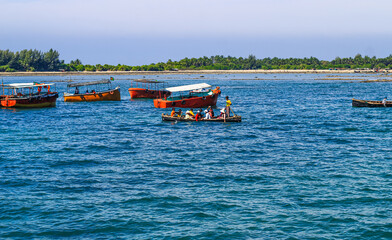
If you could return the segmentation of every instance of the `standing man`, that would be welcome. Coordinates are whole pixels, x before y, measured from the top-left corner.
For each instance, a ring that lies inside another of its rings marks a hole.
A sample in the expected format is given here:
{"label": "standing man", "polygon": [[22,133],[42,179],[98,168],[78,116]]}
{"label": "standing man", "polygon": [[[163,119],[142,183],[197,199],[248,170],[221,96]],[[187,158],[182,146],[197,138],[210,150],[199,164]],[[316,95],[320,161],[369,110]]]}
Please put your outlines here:
{"label": "standing man", "polygon": [[230,117],[230,107],[232,103],[230,102],[232,101],[230,101],[228,96],[226,96],[226,116],[229,117]]}

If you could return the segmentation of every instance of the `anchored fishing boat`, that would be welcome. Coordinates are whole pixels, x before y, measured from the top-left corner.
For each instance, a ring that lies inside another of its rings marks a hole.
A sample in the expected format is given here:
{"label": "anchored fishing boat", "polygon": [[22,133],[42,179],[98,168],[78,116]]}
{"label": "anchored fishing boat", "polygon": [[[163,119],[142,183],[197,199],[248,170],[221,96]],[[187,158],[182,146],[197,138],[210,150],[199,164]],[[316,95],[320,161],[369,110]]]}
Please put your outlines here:
{"label": "anchored fishing boat", "polygon": [[199,83],[201,84],[196,84],[180,86],[176,87],[166,88],[166,90],[172,93],[178,92],[180,95],[173,97],[174,96],[158,99],[154,99],[154,106],[157,108],[168,108],[172,107],[181,108],[200,108],[210,106],[215,106],[217,102],[218,97],[221,93],[220,89],[221,88],[217,87],[213,90],[211,89],[211,85],[204,83]]}
{"label": "anchored fishing boat", "polygon": [[131,99],[145,98],[149,99],[162,98],[168,97],[172,94],[170,92],[164,89],[165,85],[166,82],[162,81],[143,79],[133,79],[131,83],[131,88],[128,89]]}
{"label": "anchored fishing boat", "polygon": [[67,92],[64,93],[64,102],[80,102],[87,101],[85,102],[94,101],[121,101],[120,91],[120,87],[112,88],[111,80],[101,80],[99,81],[85,82],[80,83],[68,84],[67,87]]}
{"label": "anchored fishing boat", "polygon": [[385,104],[381,101],[366,100],[362,100],[354,99],[353,97],[352,102],[352,106],[355,107],[392,107],[392,101],[386,101]]}
{"label": "anchored fishing boat", "polygon": [[[207,122],[240,122],[242,121],[241,116],[237,116],[239,115],[225,118],[222,117],[209,119],[199,119],[196,121]],[[162,120],[165,121],[179,121],[190,122],[194,122],[197,120],[193,118],[192,119],[183,117],[173,117],[167,114],[162,114]]]}
{"label": "anchored fishing boat", "polygon": [[2,94],[0,97],[0,103],[2,107],[11,108],[33,108],[52,107],[56,106],[56,99],[58,98],[58,94],[55,90],[54,92],[50,91],[51,87],[55,84],[33,83],[15,83],[13,84],[2,84]]}

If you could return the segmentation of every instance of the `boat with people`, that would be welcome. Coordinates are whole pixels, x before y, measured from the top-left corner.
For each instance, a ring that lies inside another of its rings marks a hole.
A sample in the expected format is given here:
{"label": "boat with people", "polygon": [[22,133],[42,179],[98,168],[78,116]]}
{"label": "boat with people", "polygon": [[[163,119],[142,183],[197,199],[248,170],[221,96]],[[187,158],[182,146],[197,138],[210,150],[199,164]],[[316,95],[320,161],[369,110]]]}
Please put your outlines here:
{"label": "boat with people", "polygon": [[218,97],[221,93],[219,86],[212,90],[210,85],[206,83],[198,83],[200,84],[185,85],[176,87],[166,88],[166,90],[172,93],[180,93],[176,96],[172,95],[169,97],[154,99],[154,106],[157,108],[168,108],[172,107],[183,108],[198,108],[210,106],[215,106],[217,102]]}
{"label": "boat with people", "polygon": [[98,81],[84,82],[69,84],[67,86],[67,92],[64,93],[64,102],[79,102],[100,101],[121,101],[120,91],[120,87],[112,88],[112,80],[100,80]]}
{"label": "boat with people", "polygon": [[162,98],[169,97],[172,93],[164,89],[165,87],[166,82],[162,81],[153,80],[145,79],[135,79],[131,81],[131,88],[128,89],[131,99],[135,99],[144,98],[149,99]]}
{"label": "boat with people", "polygon": [[205,122],[240,122],[242,121],[241,116],[238,116],[238,115],[225,118],[221,117],[214,118],[208,119],[203,118],[196,120],[196,118],[186,118],[183,116],[179,117],[177,116],[173,116],[166,114],[162,113],[162,120],[165,121],[175,121],[194,122],[198,121]]}
{"label": "boat with people", "polygon": [[352,106],[355,107],[392,107],[392,101],[386,101],[386,97],[384,101],[366,100],[362,100],[354,99],[353,97],[352,102]]}
{"label": "boat with people", "polygon": [[[201,108],[194,113],[192,108],[186,111],[184,116],[181,108],[177,113],[173,107],[170,114],[162,114],[162,121],[182,121],[191,122],[196,121],[196,122],[200,121],[215,122],[242,122],[241,116],[235,114],[231,107],[227,106],[224,108],[220,109],[220,114],[217,116],[215,116],[214,109],[210,106],[204,110]],[[233,116],[230,116],[230,112],[232,112]]]}
{"label": "boat with people", "polygon": [[58,92],[54,91],[51,91],[51,87],[55,85],[53,84],[38,83],[34,82],[32,83],[20,83],[6,84],[2,84],[2,94],[0,97],[0,103],[1,107],[10,108],[35,108],[52,107],[56,106],[56,101],[58,97]]}

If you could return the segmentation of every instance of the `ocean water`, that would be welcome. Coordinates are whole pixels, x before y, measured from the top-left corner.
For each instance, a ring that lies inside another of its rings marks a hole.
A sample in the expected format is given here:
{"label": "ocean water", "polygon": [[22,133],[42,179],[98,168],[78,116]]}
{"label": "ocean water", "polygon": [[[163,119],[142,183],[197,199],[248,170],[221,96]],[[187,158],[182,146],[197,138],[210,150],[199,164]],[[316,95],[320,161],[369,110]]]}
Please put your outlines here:
{"label": "ocean water", "polygon": [[[130,78],[142,78],[143,76],[116,76],[113,84],[121,86],[122,102],[64,103],[61,95],[55,108],[27,110],[15,109],[0,109],[0,239],[7,239],[285,239],[392,239],[392,109],[351,108],[351,98],[380,100],[386,96],[392,98],[390,83],[361,83],[349,80],[341,81],[320,80],[326,75],[308,74],[243,74],[230,75],[160,75],[144,76],[150,79],[167,80],[169,86],[206,82],[223,89],[217,105],[224,106],[223,96],[229,95],[233,103],[233,110],[244,118],[242,123],[179,123],[161,122],[160,114],[169,110],[155,109],[151,100],[130,101],[127,89],[130,85]],[[46,82],[67,80],[71,77],[4,77],[4,83],[41,81]],[[105,76],[80,76],[70,78],[75,81],[109,78]],[[62,93],[66,88],[66,82],[57,82],[57,90]],[[358,75],[340,75],[346,78],[354,78]],[[368,75],[369,80],[379,75]]]}

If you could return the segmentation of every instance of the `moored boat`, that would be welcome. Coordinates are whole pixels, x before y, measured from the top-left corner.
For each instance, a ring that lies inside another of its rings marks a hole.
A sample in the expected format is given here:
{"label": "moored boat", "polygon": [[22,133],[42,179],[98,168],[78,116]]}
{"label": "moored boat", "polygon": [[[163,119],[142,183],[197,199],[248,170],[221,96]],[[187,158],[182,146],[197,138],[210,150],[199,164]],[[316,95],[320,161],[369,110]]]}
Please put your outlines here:
{"label": "moored boat", "polygon": [[366,100],[362,100],[354,99],[353,97],[352,102],[352,106],[355,107],[392,107],[392,101],[386,101],[385,105],[382,101]]}
{"label": "moored boat", "polygon": [[51,87],[55,84],[33,83],[15,83],[13,84],[2,84],[2,94],[0,97],[0,103],[1,107],[12,108],[35,108],[52,107],[56,106],[56,101],[58,97],[58,94],[55,90],[54,92],[50,91]]}
{"label": "moored boat", "polygon": [[[170,92],[164,89],[165,82],[161,81],[152,80],[144,79],[133,79],[131,83],[131,88],[128,89],[131,99],[136,99],[143,98],[152,99],[168,97],[172,94]],[[159,88],[161,85],[162,89]]]}
{"label": "moored boat", "polygon": [[[204,83],[196,84],[174,87],[170,88],[166,88],[166,90],[172,93],[175,92],[180,92],[179,96],[156,99],[154,99],[154,106],[157,108],[169,108],[173,107],[180,108],[199,108],[211,106],[215,106],[217,102],[219,96],[221,92],[219,87],[216,87],[214,90],[210,89],[211,85]],[[183,92],[187,92],[186,94],[182,94]],[[203,90],[207,88],[209,90]]]}
{"label": "moored boat", "polygon": [[[237,116],[239,115],[225,118],[222,117],[209,119],[200,119],[197,121],[206,122],[240,122],[242,121],[241,116]],[[194,122],[197,120],[193,118],[192,119],[183,117],[176,117],[165,114],[162,114],[162,120],[165,121],[179,121],[190,122]]]}
{"label": "moored boat", "polygon": [[[64,93],[64,102],[82,102],[87,101],[85,102],[94,101],[120,101],[121,99],[120,91],[120,87],[112,88],[111,84],[111,80],[101,80],[99,81],[85,82],[70,84],[67,85],[67,92]],[[74,87],[73,93],[70,93],[70,89],[73,89]],[[86,89],[86,91],[83,90]]]}

